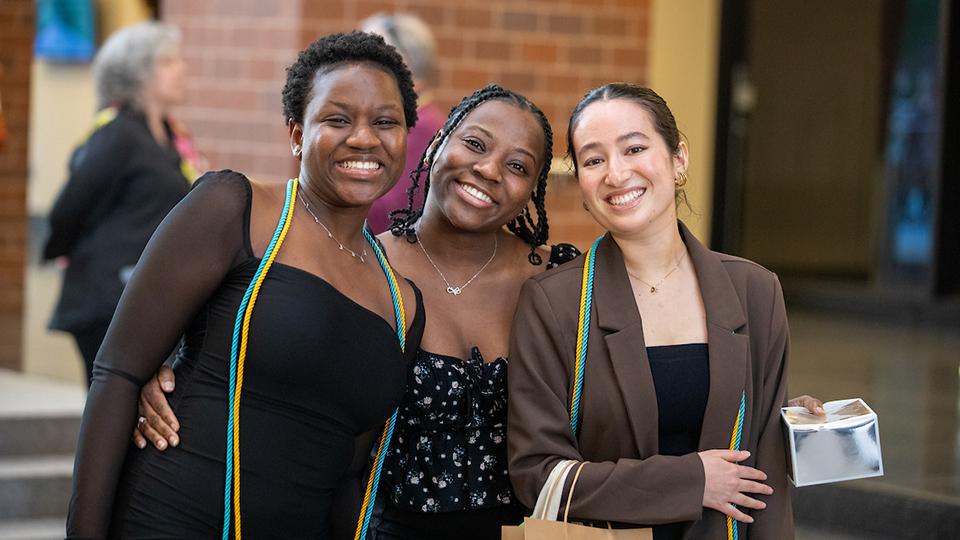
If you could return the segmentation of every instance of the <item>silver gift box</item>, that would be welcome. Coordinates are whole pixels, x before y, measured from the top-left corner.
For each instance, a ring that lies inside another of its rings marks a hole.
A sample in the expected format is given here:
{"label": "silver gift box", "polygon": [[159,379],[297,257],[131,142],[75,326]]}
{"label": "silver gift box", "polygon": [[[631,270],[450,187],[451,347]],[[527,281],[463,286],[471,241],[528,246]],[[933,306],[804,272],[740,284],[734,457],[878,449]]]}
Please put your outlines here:
{"label": "silver gift box", "polygon": [[786,407],[781,410],[788,447],[788,471],[791,482],[798,487],[878,476],[883,475],[883,468],[877,414],[858,398],[825,402],[826,417],[811,415],[804,407]]}

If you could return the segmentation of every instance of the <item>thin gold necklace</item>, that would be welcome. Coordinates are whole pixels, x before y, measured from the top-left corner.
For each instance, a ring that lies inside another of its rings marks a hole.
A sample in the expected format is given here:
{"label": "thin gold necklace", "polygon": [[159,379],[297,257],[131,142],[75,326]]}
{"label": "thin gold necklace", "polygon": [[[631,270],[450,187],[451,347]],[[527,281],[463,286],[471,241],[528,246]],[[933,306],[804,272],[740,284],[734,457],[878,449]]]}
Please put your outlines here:
{"label": "thin gold necklace", "polygon": [[627,270],[628,275],[636,279],[648,287],[650,287],[649,294],[656,294],[664,281],[673,273],[677,270],[687,254],[687,250],[684,249],[675,266],[662,277],[657,283],[652,285],[631,272]]}
{"label": "thin gold necklace", "polygon": [[303,204],[305,208],[315,221],[318,224],[327,232],[328,237],[335,241],[338,244],[339,250],[349,252],[353,258],[358,258],[361,263],[365,263],[365,259],[367,255],[365,246],[362,247],[362,251],[358,253],[347,247],[336,238],[334,236],[330,230],[318,217],[313,211],[303,195],[303,191],[301,190],[299,199]]}
{"label": "thin gold necklace", "polygon": [[447,279],[437,265],[433,260],[425,248],[422,241],[419,236],[418,232],[414,232],[418,244],[429,262],[433,267],[447,286],[446,292],[455,296],[459,296],[466,287],[486,269],[495,257],[498,249],[498,235],[494,233],[495,244],[493,252],[490,257],[482,267],[469,279],[463,284],[459,286],[452,285]]}

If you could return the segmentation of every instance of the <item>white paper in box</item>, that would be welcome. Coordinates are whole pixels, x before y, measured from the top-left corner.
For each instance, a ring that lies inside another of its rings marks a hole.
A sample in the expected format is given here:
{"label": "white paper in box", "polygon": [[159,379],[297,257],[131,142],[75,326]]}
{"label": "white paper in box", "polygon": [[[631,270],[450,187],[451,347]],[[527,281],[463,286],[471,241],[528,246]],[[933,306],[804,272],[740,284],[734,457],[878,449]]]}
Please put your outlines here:
{"label": "white paper in box", "polygon": [[781,410],[787,440],[788,470],[791,482],[797,487],[879,476],[883,475],[883,470],[877,414],[861,399],[856,398],[828,402],[823,405],[827,417],[815,416],[802,407],[786,407]]}

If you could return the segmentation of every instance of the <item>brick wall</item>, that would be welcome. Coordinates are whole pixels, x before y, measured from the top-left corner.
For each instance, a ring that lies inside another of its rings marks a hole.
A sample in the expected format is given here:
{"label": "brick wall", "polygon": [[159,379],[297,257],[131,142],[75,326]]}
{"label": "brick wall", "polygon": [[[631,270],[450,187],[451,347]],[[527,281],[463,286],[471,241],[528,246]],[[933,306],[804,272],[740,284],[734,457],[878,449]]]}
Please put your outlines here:
{"label": "brick wall", "polygon": [[10,136],[5,147],[0,148],[0,368],[19,369],[21,365],[23,295],[26,240],[27,143],[33,31],[34,27],[34,0],[3,0],[0,4],[0,63],[3,73],[0,84],[4,112]]}
{"label": "brick wall", "polygon": [[209,160],[211,169],[232,168],[261,179],[284,179],[294,172],[286,131],[281,114],[280,93],[285,77],[285,67],[292,62],[300,48],[301,0],[279,0],[268,2],[253,0],[167,0],[161,4],[162,19],[179,27],[183,36],[183,54],[187,64],[187,103],[177,111],[192,132],[200,149]]}
{"label": "brick wall", "polygon": [[[362,18],[377,12],[407,11],[419,15],[432,26],[438,40],[440,77],[437,99],[447,109],[465,95],[490,82],[497,82],[527,95],[542,108],[555,128],[555,155],[565,154],[565,127],[570,109],[587,89],[616,79],[642,83],[646,77],[649,0],[494,0],[464,4],[442,0],[279,0],[271,3],[252,0],[168,0],[162,3],[162,17],[182,28],[190,77],[188,105],[180,110],[214,168],[232,167],[262,178],[283,179],[295,172],[280,112],[280,92],[284,79],[284,67],[293,61],[298,50],[322,34],[353,29]],[[548,200],[553,241],[570,241],[582,246],[599,231],[580,205],[580,197],[570,179],[556,178]]]}

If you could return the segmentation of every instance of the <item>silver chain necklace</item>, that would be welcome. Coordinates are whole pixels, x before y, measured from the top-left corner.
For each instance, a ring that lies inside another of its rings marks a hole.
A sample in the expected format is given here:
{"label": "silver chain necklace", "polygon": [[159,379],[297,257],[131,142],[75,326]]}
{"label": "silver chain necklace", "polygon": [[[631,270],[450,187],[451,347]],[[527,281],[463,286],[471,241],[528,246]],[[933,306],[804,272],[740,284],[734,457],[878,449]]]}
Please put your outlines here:
{"label": "silver chain necklace", "polygon": [[496,233],[494,235],[495,243],[493,252],[490,257],[482,267],[468,280],[463,285],[457,286],[451,285],[442,272],[433,260],[425,248],[417,232],[415,232],[417,243],[427,259],[447,286],[446,292],[452,295],[456,296],[460,295],[465,288],[487,268],[494,259],[496,255],[498,247],[498,237]]}
{"label": "silver chain necklace", "polygon": [[301,189],[299,198],[305,208],[315,221],[318,224],[327,232],[328,237],[335,241],[338,244],[339,250],[349,252],[353,258],[359,258],[360,262],[364,264],[367,253],[365,247],[362,247],[361,253],[358,253],[347,247],[336,238],[335,238],[330,230],[317,216],[312,210],[306,200]]}

